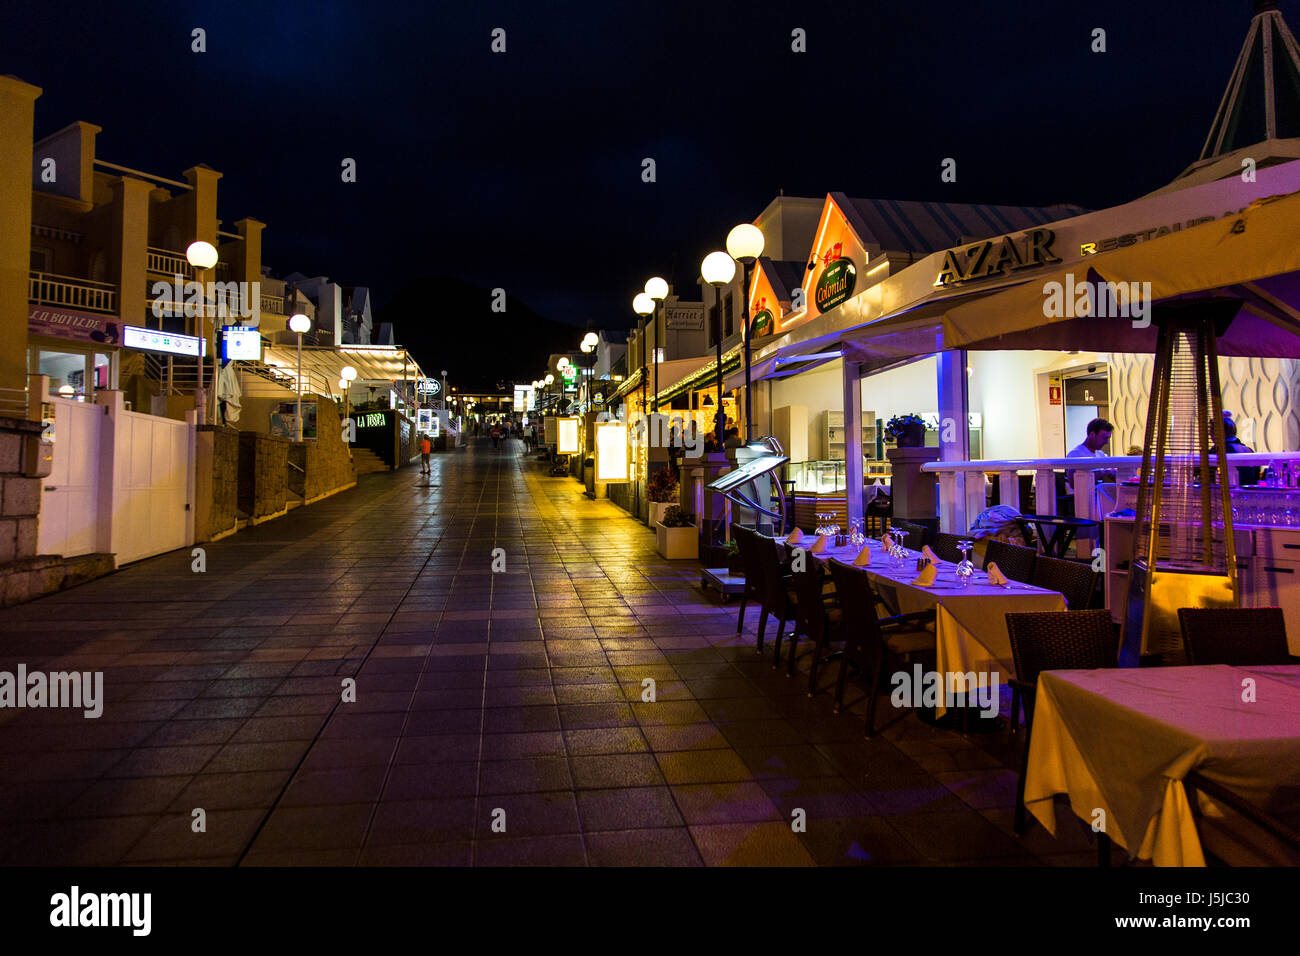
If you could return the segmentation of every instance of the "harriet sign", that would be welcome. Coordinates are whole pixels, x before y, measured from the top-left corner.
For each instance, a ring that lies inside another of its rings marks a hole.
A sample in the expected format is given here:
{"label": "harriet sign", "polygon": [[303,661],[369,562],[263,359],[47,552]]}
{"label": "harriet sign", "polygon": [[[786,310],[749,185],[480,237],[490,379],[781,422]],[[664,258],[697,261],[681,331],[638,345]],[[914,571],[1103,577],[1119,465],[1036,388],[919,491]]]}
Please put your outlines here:
{"label": "harriet sign", "polygon": [[814,300],[820,312],[825,312],[847,300],[853,292],[856,278],[856,268],[852,260],[846,257],[841,257],[833,261],[826,267],[818,281],[815,290]]}
{"label": "harriet sign", "polygon": [[950,249],[946,253],[942,269],[934,284],[938,287],[1004,275],[1005,273],[1062,261],[1051,252],[1056,235],[1050,229],[1035,229],[1023,233],[1020,238],[1004,237],[988,240],[959,249]]}

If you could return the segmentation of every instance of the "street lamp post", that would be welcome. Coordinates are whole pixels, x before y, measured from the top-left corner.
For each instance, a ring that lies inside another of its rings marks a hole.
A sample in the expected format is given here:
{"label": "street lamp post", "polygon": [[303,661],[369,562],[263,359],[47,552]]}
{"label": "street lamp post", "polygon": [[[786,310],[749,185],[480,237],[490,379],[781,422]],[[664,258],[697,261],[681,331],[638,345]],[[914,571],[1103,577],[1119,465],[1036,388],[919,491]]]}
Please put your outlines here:
{"label": "street lamp post", "polygon": [[[345,418],[350,418],[350,390],[352,386],[352,382],[356,379],[358,374],[356,369],[349,365],[342,368],[340,374],[344,389],[345,407]],[[355,436],[355,429],[353,433]]]}
{"label": "street lamp post", "polygon": [[302,352],[303,334],[311,329],[311,321],[305,314],[297,313],[290,317],[288,325],[291,331],[297,334],[297,360],[296,393],[296,441],[303,442],[302,399]]}
{"label": "street lamp post", "polygon": [[705,257],[701,265],[701,277],[714,288],[717,308],[716,343],[716,358],[717,420],[715,436],[718,451],[723,448],[725,440],[725,414],[722,401],[723,389],[722,354],[723,321],[722,310],[722,288],[731,282],[735,274],[735,260],[725,252],[715,251]]}
{"label": "street lamp post", "polygon": [[[201,240],[196,240],[187,247],[186,254],[187,261],[195,271],[195,277],[201,289],[201,310],[198,319],[198,336],[200,343],[197,365],[198,369],[196,402],[199,424],[208,421],[208,404],[204,390],[203,344],[207,340],[204,320],[208,311],[205,279],[207,270],[215,266],[219,256],[216,249],[211,243]],[[215,422],[216,373],[215,338],[214,334],[214,345],[212,385],[213,400],[211,406],[211,421]]]}
{"label": "street lamp post", "polygon": [[762,231],[756,226],[746,223],[733,228],[727,238],[727,251],[732,258],[742,263],[743,269],[742,294],[742,332],[744,344],[745,378],[745,432],[747,444],[753,440],[753,429],[751,385],[751,336],[749,306],[751,268],[762,252],[765,244]]}
{"label": "street lamp post", "polygon": [[653,277],[647,281],[644,291],[654,302],[654,353],[654,397],[653,401],[654,411],[658,412],[658,375],[659,353],[660,347],[658,343],[659,319],[659,309],[668,294],[669,290],[666,280],[660,277]]}

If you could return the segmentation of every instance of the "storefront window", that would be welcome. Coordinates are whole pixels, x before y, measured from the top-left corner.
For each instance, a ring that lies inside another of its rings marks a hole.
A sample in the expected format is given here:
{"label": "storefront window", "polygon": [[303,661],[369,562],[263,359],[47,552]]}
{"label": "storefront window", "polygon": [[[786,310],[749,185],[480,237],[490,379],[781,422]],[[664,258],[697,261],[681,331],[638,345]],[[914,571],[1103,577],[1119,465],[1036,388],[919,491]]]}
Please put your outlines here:
{"label": "storefront window", "polygon": [[51,351],[42,349],[39,353],[38,373],[49,377],[49,389],[51,393],[67,398],[76,398],[82,401],[87,401],[87,384],[86,377],[88,356],[84,353],[74,352]]}

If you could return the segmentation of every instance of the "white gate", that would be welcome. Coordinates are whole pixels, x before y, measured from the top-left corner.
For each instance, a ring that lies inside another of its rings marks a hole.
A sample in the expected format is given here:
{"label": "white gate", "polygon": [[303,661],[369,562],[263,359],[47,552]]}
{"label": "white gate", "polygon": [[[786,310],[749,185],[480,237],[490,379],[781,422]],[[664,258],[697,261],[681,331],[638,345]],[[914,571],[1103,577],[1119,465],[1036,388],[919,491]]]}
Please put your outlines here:
{"label": "white gate", "polygon": [[186,546],[190,542],[187,528],[193,427],[187,423],[140,413],[120,411],[116,423],[116,453],[118,461],[114,492],[117,508],[114,516],[113,545],[118,565]]}
{"label": "white gate", "polygon": [[43,479],[38,530],[38,553],[63,555],[69,557],[92,553],[97,550],[97,526],[101,443],[106,417],[104,407],[65,399],[51,398],[47,402],[54,412],[51,474]]}

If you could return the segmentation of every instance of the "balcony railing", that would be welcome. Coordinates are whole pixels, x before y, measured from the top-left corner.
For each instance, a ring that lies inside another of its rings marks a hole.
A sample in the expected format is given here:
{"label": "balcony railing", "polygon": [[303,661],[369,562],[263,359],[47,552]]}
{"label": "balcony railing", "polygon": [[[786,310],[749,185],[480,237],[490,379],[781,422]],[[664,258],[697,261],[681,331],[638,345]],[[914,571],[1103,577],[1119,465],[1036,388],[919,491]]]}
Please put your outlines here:
{"label": "balcony railing", "polygon": [[63,307],[116,315],[118,300],[117,285],[80,278],[39,272],[29,272],[29,301],[37,304]]}
{"label": "balcony railing", "polygon": [[[149,273],[170,277],[180,275],[189,280],[195,279],[194,270],[183,253],[148,246],[147,251],[146,269]],[[214,268],[218,279],[229,274],[229,263],[219,261]]]}
{"label": "balcony railing", "polygon": [[276,315],[285,315],[283,296],[278,296],[263,294],[260,296],[261,302],[261,312]]}

